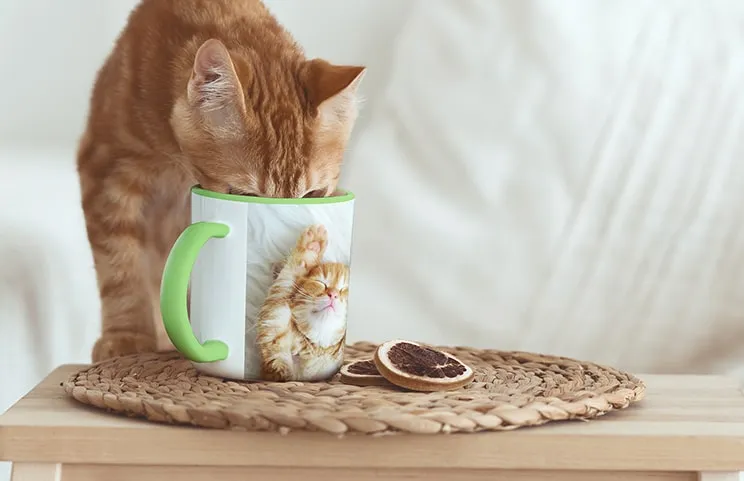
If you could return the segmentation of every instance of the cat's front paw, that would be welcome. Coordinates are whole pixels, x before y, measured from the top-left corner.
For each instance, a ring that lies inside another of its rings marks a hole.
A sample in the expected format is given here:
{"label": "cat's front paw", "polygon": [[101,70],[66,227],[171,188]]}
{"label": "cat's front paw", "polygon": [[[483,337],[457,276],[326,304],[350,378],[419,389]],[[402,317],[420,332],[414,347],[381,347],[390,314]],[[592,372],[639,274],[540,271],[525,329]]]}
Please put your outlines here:
{"label": "cat's front paw", "polygon": [[327,245],[327,229],[322,225],[313,225],[305,229],[301,235],[297,243],[296,250],[297,254],[301,257],[301,262],[303,266],[309,266],[318,264],[324,253]]}
{"label": "cat's front paw", "polygon": [[94,363],[106,360],[115,357],[124,356],[132,354],[155,352],[157,348],[155,337],[137,333],[125,331],[126,332],[105,333],[97,341],[94,346],[92,354],[92,360]]}
{"label": "cat's front paw", "polygon": [[272,360],[262,366],[261,378],[266,381],[279,382],[284,382],[294,380],[294,373],[290,366],[278,360]]}

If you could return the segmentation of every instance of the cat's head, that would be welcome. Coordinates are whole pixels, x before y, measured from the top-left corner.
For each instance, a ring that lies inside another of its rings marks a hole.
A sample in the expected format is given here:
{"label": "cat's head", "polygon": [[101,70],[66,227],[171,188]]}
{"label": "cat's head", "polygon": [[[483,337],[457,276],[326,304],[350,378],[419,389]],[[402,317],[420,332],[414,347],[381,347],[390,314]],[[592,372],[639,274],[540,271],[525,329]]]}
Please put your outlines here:
{"label": "cat's head", "polygon": [[346,316],[348,299],[349,275],[349,270],[347,266],[341,263],[322,263],[310,270],[307,275],[297,280],[296,285],[295,304],[292,309],[306,319],[321,319],[333,316]]}
{"label": "cat's head", "polygon": [[260,55],[254,51],[229,51],[222,42],[212,39],[202,44],[196,53],[190,78],[182,97],[177,100],[171,116],[171,123],[184,156],[188,159],[197,180],[204,188],[219,192],[270,197],[321,197],[330,195],[336,190],[344,151],[358,113],[357,89],[365,71],[365,67],[333,65],[320,59],[307,60],[298,54],[276,52],[270,55]]}

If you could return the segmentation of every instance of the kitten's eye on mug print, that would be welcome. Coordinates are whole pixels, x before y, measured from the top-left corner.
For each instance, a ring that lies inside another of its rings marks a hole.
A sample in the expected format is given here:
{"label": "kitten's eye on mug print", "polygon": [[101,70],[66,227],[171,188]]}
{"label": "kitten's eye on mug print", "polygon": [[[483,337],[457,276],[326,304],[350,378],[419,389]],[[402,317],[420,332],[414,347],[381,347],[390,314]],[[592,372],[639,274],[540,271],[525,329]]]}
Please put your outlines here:
{"label": "kitten's eye on mug print", "polygon": [[354,195],[349,192],[338,192],[332,197],[302,198],[272,198],[226,194],[209,191],[196,186],[192,190],[192,222],[179,237],[170,253],[164,270],[161,291],[161,312],[166,331],[174,346],[202,372],[231,379],[281,381],[318,381],[328,379],[337,373],[343,361],[346,334],[354,203]]}

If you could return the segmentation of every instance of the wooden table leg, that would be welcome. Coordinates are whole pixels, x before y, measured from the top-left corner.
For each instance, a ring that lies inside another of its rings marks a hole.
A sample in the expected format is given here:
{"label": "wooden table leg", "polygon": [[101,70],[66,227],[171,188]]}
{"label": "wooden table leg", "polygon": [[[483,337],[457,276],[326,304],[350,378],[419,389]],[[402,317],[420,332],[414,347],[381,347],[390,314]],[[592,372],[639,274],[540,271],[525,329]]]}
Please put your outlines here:
{"label": "wooden table leg", "polygon": [[60,481],[62,464],[46,463],[13,463],[11,469],[11,481]]}

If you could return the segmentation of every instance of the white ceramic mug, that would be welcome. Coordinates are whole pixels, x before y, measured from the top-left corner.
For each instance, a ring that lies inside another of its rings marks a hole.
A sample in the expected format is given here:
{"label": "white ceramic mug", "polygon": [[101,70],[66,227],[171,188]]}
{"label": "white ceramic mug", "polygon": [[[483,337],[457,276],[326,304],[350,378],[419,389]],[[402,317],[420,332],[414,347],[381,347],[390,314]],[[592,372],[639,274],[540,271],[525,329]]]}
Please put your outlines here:
{"label": "white ceramic mug", "polygon": [[[348,300],[348,269],[350,262],[354,207],[354,195],[348,192],[325,198],[265,198],[216,193],[196,187],[192,189],[192,222],[177,239],[166,262],[161,287],[161,312],[166,331],[175,347],[201,371],[210,375],[243,380],[319,380],[331,377],[340,367],[345,337]],[[286,340],[291,338],[310,346],[316,342],[328,353],[341,334],[341,353],[310,359],[315,367],[308,367],[307,348],[298,354]],[[257,344],[257,329],[263,329],[264,339],[293,326],[296,336],[285,336],[274,344],[265,343],[260,346],[276,346],[265,356]],[[330,285],[322,272],[333,263],[346,268],[346,277]],[[264,304],[270,291],[279,299],[292,290],[296,303]],[[266,374],[266,361],[276,353],[276,366],[284,366],[283,374]],[[299,264],[287,259],[305,259]]]}

